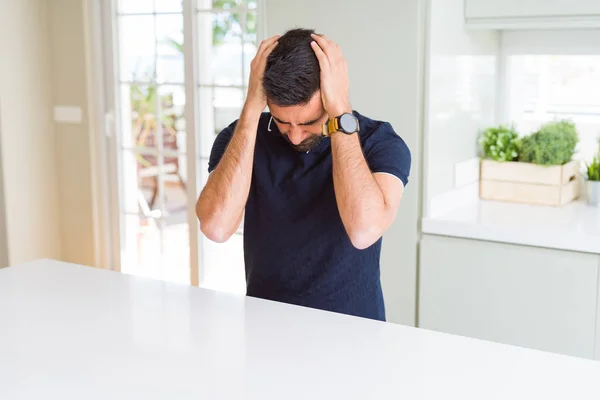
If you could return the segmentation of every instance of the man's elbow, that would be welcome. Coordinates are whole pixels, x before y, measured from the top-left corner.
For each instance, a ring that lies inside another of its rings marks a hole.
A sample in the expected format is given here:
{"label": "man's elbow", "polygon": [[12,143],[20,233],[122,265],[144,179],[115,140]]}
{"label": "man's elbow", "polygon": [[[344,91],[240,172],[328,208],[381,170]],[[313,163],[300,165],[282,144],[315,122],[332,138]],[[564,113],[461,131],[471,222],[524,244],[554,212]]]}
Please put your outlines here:
{"label": "man's elbow", "polygon": [[200,226],[201,232],[210,240],[217,243],[224,243],[232,236],[226,230],[219,226],[214,224],[204,224],[203,225],[201,221]]}
{"label": "man's elbow", "polygon": [[232,235],[218,220],[212,213],[202,206],[201,202],[199,201],[196,206],[196,214],[199,222],[201,233],[210,240],[217,243],[225,243]]}
{"label": "man's elbow", "polygon": [[360,229],[353,229],[348,232],[349,239],[354,247],[359,250],[363,250],[368,248],[378,241],[381,236],[378,232],[379,231],[372,226],[371,226]]}

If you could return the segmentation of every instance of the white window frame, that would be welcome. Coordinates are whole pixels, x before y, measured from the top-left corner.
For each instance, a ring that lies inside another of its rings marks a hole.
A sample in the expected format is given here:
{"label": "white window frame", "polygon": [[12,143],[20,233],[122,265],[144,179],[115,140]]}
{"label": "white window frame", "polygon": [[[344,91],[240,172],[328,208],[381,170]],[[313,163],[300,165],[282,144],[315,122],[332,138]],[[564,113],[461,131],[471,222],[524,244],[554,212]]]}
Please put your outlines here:
{"label": "white window frame", "polygon": [[[117,0],[85,0],[84,5],[88,106],[88,113],[90,120],[90,160],[93,206],[95,266],[121,272],[121,228],[120,215],[123,199],[114,182],[120,175],[120,168],[118,142],[118,129],[119,113],[112,104],[119,104],[117,99],[119,78],[115,74],[119,71],[117,58],[112,49],[117,48],[117,41],[115,13]],[[199,0],[183,0],[183,7],[185,88],[186,98],[185,113],[186,125],[187,189],[188,201],[195,203],[200,187],[198,164],[200,151],[198,112],[199,108],[198,90],[200,86],[197,51],[197,17]],[[195,286],[201,285],[204,277],[204,270],[200,255],[203,238],[200,231],[193,203],[188,209],[189,238],[190,242],[190,283]],[[266,16],[266,0],[257,0],[257,42],[263,40],[267,31]],[[212,8],[211,12],[220,11]],[[230,9],[221,11],[235,11]]]}

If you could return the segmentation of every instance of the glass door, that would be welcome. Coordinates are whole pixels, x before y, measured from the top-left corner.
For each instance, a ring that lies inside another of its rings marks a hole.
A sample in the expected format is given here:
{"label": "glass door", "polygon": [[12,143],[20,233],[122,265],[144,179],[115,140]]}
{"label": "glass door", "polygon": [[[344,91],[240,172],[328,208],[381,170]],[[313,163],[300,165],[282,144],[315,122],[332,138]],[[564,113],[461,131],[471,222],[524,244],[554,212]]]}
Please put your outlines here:
{"label": "glass door", "polygon": [[[197,8],[196,19],[198,29],[197,36],[198,40],[197,69],[199,79],[197,87],[200,137],[198,160],[202,188],[208,178],[208,161],[213,142],[219,132],[239,117],[246,95],[251,62],[257,50],[257,0],[199,0],[196,4]],[[225,244],[217,244],[202,237],[201,258],[203,265],[203,286],[214,289],[238,293],[245,293],[245,277],[243,267],[243,226]]]}
{"label": "glass door", "polygon": [[242,228],[225,244],[212,243],[201,235],[195,215],[195,202],[208,177],[208,159],[213,141],[220,130],[238,118],[245,98],[250,62],[256,50],[257,34],[257,2],[250,0],[115,0],[104,10],[105,50],[108,82],[106,108],[114,130],[109,138],[112,151],[109,162],[113,190],[112,196],[115,230],[119,239],[113,241],[121,272],[239,293],[246,292],[243,268]]}

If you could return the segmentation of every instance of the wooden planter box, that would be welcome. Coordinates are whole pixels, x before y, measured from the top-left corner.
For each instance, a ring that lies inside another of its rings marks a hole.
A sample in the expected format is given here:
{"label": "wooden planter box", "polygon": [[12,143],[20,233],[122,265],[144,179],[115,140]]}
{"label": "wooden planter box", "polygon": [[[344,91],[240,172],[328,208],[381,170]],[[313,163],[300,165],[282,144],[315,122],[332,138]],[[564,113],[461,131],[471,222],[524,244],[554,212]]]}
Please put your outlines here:
{"label": "wooden planter box", "polygon": [[552,166],[546,167],[528,163],[514,162],[499,162],[488,160],[482,160],[480,168],[480,197],[487,200],[491,200],[555,206],[567,204],[579,196],[579,185],[577,178],[579,171],[579,162],[573,161],[561,166]]}

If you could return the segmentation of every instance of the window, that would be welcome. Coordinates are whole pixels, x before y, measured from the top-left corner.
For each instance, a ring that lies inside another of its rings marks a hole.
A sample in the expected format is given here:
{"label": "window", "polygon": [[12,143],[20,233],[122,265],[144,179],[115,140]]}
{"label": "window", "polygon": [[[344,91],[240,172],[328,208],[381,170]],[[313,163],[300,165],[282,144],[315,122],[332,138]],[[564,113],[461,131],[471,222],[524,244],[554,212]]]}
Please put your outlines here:
{"label": "window", "polygon": [[[257,48],[258,0],[117,0],[113,9],[111,3],[106,1],[104,14],[110,16],[105,26],[111,36],[105,38],[106,43],[115,43],[106,50],[107,65],[115,65],[114,70],[109,71],[108,111],[114,110],[116,121],[116,134],[112,149],[116,167],[111,169],[112,187],[118,188],[113,197],[119,225],[119,248],[121,271],[128,273],[189,284],[194,270],[200,270],[200,284],[207,287],[234,292],[245,292],[241,228],[227,244],[215,244],[198,235],[194,213],[196,198],[207,180],[208,157],[217,133],[239,117],[245,98],[251,62]],[[196,46],[189,46],[184,42],[185,32],[192,33]]]}
{"label": "window", "polygon": [[528,134],[536,131],[545,122],[563,119],[570,119],[576,124],[580,139],[575,158],[582,160],[590,160],[597,151],[600,134],[600,69],[600,49],[595,41],[598,36],[592,32],[511,32],[506,34],[503,41],[506,71],[506,108],[508,120],[513,122],[520,134]]}
{"label": "window", "polygon": [[[200,123],[199,132],[200,145],[199,158],[199,165],[202,187],[206,182],[209,156],[216,135],[224,128],[239,117],[246,97],[251,62],[257,50],[257,0],[202,0],[197,3],[197,19],[199,50],[197,55],[199,84],[198,88],[199,118]],[[204,273],[202,285],[208,288],[237,293],[245,293],[245,278],[243,252],[243,226],[226,243],[218,244],[203,238],[200,255]]]}

